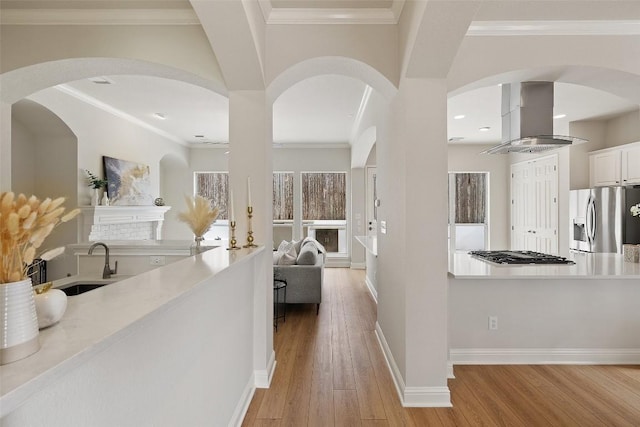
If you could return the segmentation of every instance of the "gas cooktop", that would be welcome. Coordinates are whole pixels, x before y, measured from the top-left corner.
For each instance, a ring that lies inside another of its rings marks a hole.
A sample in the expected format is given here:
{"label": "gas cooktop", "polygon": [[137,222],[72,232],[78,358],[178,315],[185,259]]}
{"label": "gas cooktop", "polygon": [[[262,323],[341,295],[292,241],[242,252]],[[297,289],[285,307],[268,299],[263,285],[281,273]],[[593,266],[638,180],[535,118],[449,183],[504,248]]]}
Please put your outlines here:
{"label": "gas cooktop", "polygon": [[503,251],[472,251],[468,253],[476,258],[489,262],[497,264],[510,264],[517,265],[540,264],[575,264],[574,262],[565,258],[548,254],[531,251],[517,251],[505,250]]}

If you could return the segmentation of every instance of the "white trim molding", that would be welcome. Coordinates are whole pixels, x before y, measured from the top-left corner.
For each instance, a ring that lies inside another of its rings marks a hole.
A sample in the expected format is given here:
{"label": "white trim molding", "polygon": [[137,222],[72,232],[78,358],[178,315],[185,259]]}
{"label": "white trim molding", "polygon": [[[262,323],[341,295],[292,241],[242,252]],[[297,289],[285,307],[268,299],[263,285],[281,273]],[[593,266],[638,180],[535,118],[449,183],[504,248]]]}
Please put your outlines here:
{"label": "white trim molding", "polygon": [[454,366],[453,362],[450,359],[447,363],[447,378],[450,379],[455,379]]}
{"label": "white trim molding", "polygon": [[351,269],[358,270],[365,270],[366,268],[366,264],[364,263],[357,263],[351,262],[350,267]]}
{"label": "white trim molding", "polygon": [[395,385],[397,393],[403,407],[452,407],[450,396],[450,390],[446,387],[407,387],[396,363],[379,324],[376,322],[375,332],[384,355]]}
{"label": "white trim molding", "polygon": [[485,348],[477,348],[473,349],[450,349],[450,361],[455,365],[471,365],[480,364],[484,365],[499,364],[640,364],[640,348],[634,349],[600,349],[578,348],[556,349],[534,348],[515,349]]}
{"label": "white trim molding", "polygon": [[270,0],[258,0],[266,23],[271,24],[382,24],[397,24],[404,6],[405,0],[393,0],[391,7],[385,8],[274,8]]}
{"label": "white trim molding", "polygon": [[254,378],[250,378],[240,398],[228,425],[230,427],[241,427],[255,392],[256,387],[254,387]]}
{"label": "white trim molding", "polygon": [[365,282],[368,289],[370,293],[376,304],[378,304],[377,294],[377,290],[376,290],[368,276],[365,276]]}
{"label": "white trim molding", "polygon": [[0,24],[5,25],[200,25],[200,21],[192,9],[70,9],[59,8],[61,9],[4,9],[0,17]]}
{"label": "white trim molding", "polygon": [[254,372],[255,382],[255,388],[269,388],[272,379],[274,374],[277,363],[275,359],[275,351],[272,351],[268,364],[265,370],[257,370]]}
{"label": "white trim molding", "polygon": [[634,35],[640,35],[640,21],[634,20],[600,21],[590,20],[585,20],[581,21],[475,21],[471,23],[467,32],[467,36],[530,36],[534,35],[557,36],[583,36],[594,35],[598,36],[615,35],[621,35],[625,36]]}

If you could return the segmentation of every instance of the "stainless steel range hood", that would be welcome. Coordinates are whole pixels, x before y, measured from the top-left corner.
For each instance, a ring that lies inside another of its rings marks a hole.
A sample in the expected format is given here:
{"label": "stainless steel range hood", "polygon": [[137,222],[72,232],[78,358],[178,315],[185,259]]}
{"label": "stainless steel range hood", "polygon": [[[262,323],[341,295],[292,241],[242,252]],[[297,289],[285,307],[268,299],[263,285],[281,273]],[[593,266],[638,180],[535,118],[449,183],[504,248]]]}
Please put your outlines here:
{"label": "stainless steel range hood", "polygon": [[511,152],[526,153],[536,153],[555,149],[581,142],[587,142],[583,139],[567,136],[553,135],[553,116],[554,86],[553,82],[524,82],[520,83],[502,85],[502,144],[482,152],[489,154],[503,154]]}

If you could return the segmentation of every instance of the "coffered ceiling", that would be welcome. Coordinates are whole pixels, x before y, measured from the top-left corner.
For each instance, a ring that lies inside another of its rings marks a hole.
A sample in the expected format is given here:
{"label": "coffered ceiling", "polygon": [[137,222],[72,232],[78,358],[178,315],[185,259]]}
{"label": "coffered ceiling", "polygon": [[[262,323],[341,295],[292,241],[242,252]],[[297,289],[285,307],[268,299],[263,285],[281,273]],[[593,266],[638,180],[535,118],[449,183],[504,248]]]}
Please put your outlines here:
{"label": "coffered ceiling", "polygon": [[[214,144],[228,142],[228,101],[224,96],[177,81],[137,76],[105,76],[113,84],[101,85],[87,80],[71,82],[57,89],[91,104],[104,108],[182,144]],[[317,77],[300,83],[281,96],[274,106],[274,143],[345,144],[349,142],[365,89],[363,82],[343,77],[329,75]],[[77,19],[87,19],[87,12],[122,11],[121,17],[111,14],[99,15],[108,20],[130,16],[133,11],[141,11],[139,19],[172,18],[193,25],[199,24],[189,0],[1,0],[3,25],[9,20],[35,20],[37,24],[58,23],[74,19],[74,11],[81,11]],[[267,24],[319,24],[323,23],[396,24],[404,5],[405,0],[257,0]],[[461,143],[492,143],[500,140],[500,88],[494,85],[454,95],[449,99],[448,138],[460,139]],[[564,119],[558,119],[556,133],[568,133],[568,121],[606,118],[636,109],[638,105],[604,92],[582,86],[557,84],[555,112],[566,114]],[[483,32],[480,36],[497,32],[507,36],[521,34],[524,30],[542,35],[568,31],[562,26],[546,21],[508,23],[511,16],[516,16],[518,8],[505,8],[489,13],[493,3],[478,13],[482,20],[474,22],[470,31]],[[617,21],[583,22],[571,31],[592,31],[596,27],[600,33],[614,31],[638,32],[638,21],[626,21],[625,25],[615,25]],[[538,7],[535,17],[544,18],[546,9]],[[153,17],[150,10],[164,12]],[[56,14],[40,13],[52,10],[60,12]],[[479,132],[481,127],[488,127],[489,131]],[[500,20],[490,21],[491,16],[497,16]],[[462,114],[465,119],[453,119]]]}

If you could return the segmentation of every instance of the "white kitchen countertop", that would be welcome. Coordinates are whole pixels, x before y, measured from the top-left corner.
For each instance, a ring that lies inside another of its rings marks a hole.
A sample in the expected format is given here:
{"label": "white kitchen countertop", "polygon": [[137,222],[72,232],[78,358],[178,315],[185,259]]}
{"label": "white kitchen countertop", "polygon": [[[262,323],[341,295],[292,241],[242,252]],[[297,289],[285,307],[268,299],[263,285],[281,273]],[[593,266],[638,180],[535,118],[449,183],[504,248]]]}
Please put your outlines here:
{"label": "white kitchen countertop", "polygon": [[[24,359],[0,367],[0,417],[5,416],[23,403],[28,398],[95,355],[126,334],[158,310],[166,310],[182,296],[212,277],[234,264],[245,262],[262,251],[264,247],[253,249],[244,249],[237,251],[228,251],[224,248],[217,248],[167,265],[76,296],[69,297],[66,312],[59,323],[40,331],[39,338],[41,347],[38,352]],[[53,282],[57,286],[81,279],[76,276]],[[81,278],[94,281],[102,281],[97,276]],[[122,279],[116,275],[114,279]]]}
{"label": "white kitchen countertop", "polygon": [[355,236],[355,239],[365,247],[365,249],[372,253],[373,255],[377,256],[377,237],[373,236]]}
{"label": "white kitchen countertop", "polygon": [[621,254],[601,254],[572,252],[568,258],[575,261],[574,265],[557,264],[537,265],[498,265],[474,258],[466,253],[449,254],[449,276],[458,279],[524,279],[528,278],[537,279],[600,279],[604,278],[619,279],[640,279],[640,263],[625,262]]}

